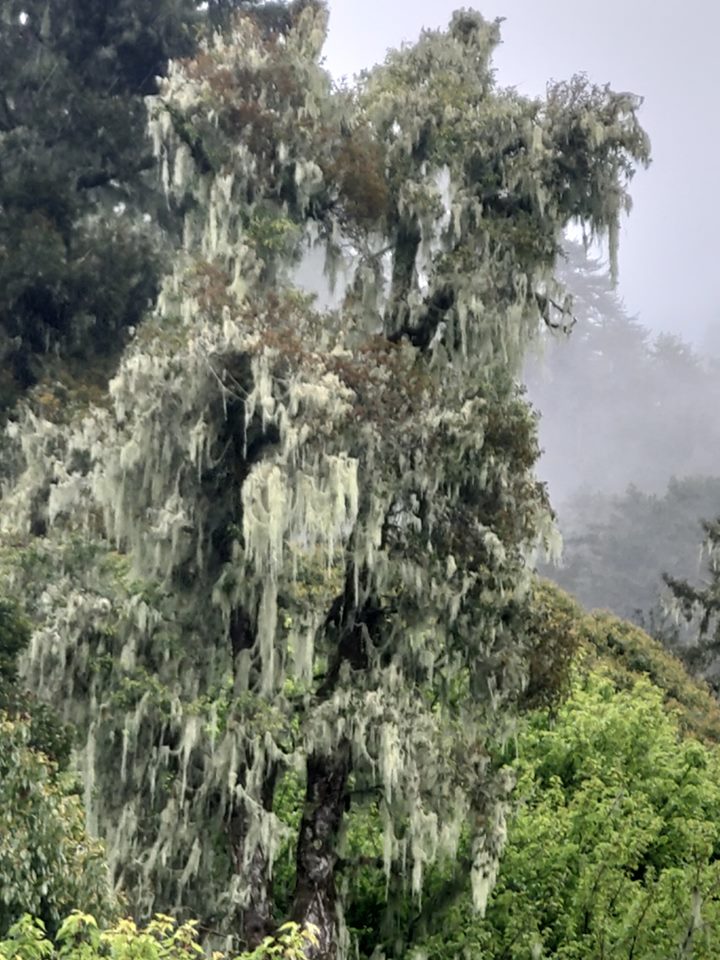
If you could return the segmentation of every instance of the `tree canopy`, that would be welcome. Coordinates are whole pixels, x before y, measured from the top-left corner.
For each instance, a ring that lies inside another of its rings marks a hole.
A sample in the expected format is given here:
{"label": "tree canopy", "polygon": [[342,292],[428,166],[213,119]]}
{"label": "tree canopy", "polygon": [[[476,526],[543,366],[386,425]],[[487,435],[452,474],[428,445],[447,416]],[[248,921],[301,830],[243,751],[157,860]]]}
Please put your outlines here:
{"label": "tree canopy", "polygon": [[20,394],[46,376],[52,381],[62,374],[71,386],[78,379],[103,383],[124,346],[126,328],[139,322],[156,293],[161,262],[157,221],[172,222],[156,200],[155,160],[146,136],[145,97],[157,90],[157,78],[165,74],[169,57],[188,55],[195,46],[193,21],[198,20],[193,0],[121,0],[113,4],[75,0],[8,0],[0,14],[0,355],[0,410],[6,410]]}

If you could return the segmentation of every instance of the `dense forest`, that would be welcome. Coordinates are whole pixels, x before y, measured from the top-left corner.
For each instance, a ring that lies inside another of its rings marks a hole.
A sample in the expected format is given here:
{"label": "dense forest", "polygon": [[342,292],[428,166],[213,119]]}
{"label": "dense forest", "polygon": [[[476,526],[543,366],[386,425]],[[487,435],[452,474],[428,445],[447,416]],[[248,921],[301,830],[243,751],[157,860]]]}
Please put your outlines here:
{"label": "dense forest", "polygon": [[[7,0],[0,11],[0,954],[7,960],[186,960],[198,956],[293,960],[501,958],[715,958],[720,950],[720,727],[715,650],[720,644],[720,471],[709,417],[717,388],[716,368],[677,339],[650,336],[615,297],[620,219],[629,210],[632,175],[651,158],[636,96],[574,76],[535,100],[497,85],[492,60],[501,24],[464,9],[348,84],[336,85],[322,65],[329,11],[323,0],[117,0]],[[607,270],[568,238],[579,231],[608,250]]]}

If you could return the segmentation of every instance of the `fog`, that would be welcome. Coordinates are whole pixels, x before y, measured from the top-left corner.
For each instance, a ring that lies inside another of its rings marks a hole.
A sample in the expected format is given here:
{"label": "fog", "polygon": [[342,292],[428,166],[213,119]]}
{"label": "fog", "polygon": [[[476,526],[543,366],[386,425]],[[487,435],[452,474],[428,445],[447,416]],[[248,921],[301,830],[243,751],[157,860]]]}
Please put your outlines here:
{"label": "fog", "polygon": [[540,477],[548,482],[554,504],[559,508],[579,489],[592,489],[614,494],[622,493],[631,484],[649,493],[662,493],[673,476],[720,475],[720,419],[714,415],[720,407],[720,364],[716,352],[699,349],[675,335],[653,331],[628,312],[611,285],[605,268],[586,257],[581,244],[568,247],[568,258],[559,271],[575,298],[576,324],[570,335],[546,334],[526,365],[525,374],[530,400],[541,413],[540,438],[544,452],[539,468]]}
{"label": "fog", "polygon": [[[693,582],[704,578],[701,521],[720,515],[720,366],[717,351],[697,349],[679,337],[652,331],[627,313],[602,267],[586,259],[582,246],[570,247],[560,272],[575,296],[576,325],[570,337],[545,334],[540,350],[527,361],[525,373],[530,400],[541,412],[539,430],[544,452],[538,467],[539,477],[547,481],[565,544],[561,568],[547,567],[542,571],[575,595],[587,607],[609,608],[622,617],[635,619],[686,658],[700,655],[691,631],[683,630],[664,612],[669,596],[662,574]],[[702,665],[703,675],[717,685],[720,680],[720,662],[713,658]]]}
{"label": "fog", "polygon": [[[720,93],[720,59],[717,55],[717,39],[720,34],[720,4],[706,0],[690,0],[681,7],[666,0],[609,0],[595,4],[564,0],[490,0],[473,5],[489,18],[504,17],[503,44],[497,55],[498,80],[529,95],[542,94],[547,81],[586,72],[592,80],[645,96],[641,117],[652,139],[654,160],[650,170],[638,173],[633,185],[634,209],[623,230],[620,257],[620,293],[630,311],[652,330],[678,333],[700,345],[720,322],[720,300],[715,281],[719,251],[716,225],[720,220],[720,192],[715,187],[718,162],[718,97]],[[454,8],[464,5],[458,0],[330,0],[331,18],[326,63],[336,77],[348,76],[383,58],[386,48],[416,37],[422,28],[445,26]]]}

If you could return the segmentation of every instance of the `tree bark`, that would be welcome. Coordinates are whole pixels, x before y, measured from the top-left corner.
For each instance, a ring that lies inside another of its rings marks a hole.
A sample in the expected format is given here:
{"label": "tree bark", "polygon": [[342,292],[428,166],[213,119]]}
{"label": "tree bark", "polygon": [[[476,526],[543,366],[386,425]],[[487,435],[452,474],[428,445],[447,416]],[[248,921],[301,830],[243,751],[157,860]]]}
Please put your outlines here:
{"label": "tree bark", "polygon": [[397,227],[390,296],[385,320],[386,332],[390,339],[399,331],[409,327],[409,316],[408,297],[416,281],[416,260],[421,241],[420,229],[415,219],[401,218]]}
{"label": "tree bark", "polygon": [[[249,949],[253,949],[259,945],[265,937],[271,934],[275,927],[273,916],[273,891],[265,852],[259,846],[255,846],[248,859],[246,847],[249,828],[249,818],[245,805],[239,804],[230,814],[227,824],[227,834],[236,873],[243,876],[249,892],[247,902],[241,913],[241,937]],[[272,810],[277,774],[276,767],[269,767],[264,778],[262,801],[265,810]]]}
{"label": "tree bark", "polygon": [[[244,803],[239,803],[228,813],[226,833],[236,874],[242,876],[248,890],[247,902],[241,913],[241,938],[249,949],[254,949],[274,930],[273,913],[273,891],[265,852],[257,844],[252,851],[247,851],[247,840],[251,819]],[[234,667],[237,673],[239,658],[251,651],[255,642],[255,633],[251,617],[241,605],[232,611],[229,628],[229,639]],[[266,812],[272,810],[278,770],[275,765],[268,763],[264,772],[261,801]],[[239,773],[239,783],[245,778],[247,771],[243,768]]]}
{"label": "tree bark", "polygon": [[350,769],[350,746],[346,742],[339,745],[334,753],[327,755],[314,754],[308,758],[306,800],[300,827],[296,858],[297,876],[292,919],[301,924],[313,924],[319,944],[309,948],[307,954],[309,960],[335,960],[337,955],[338,909],[335,876],[337,861],[337,838],[346,803],[345,793]]}
{"label": "tree bark", "polygon": [[[301,924],[312,924],[318,939],[317,946],[311,946],[305,951],[309,960],[334,960],[337,956],[338,920],[339,916],[336,874],[338,865],[337,840],[343,817],[348,805],[347,784],[351,769],[351,751],[349,741],[343,740],[330,752],[314,752],[308,757],[305,804],[298,835],[296,855],[296,884],[291,918]],[[318,699],[323,700],[331,696],[339,681],[343,664],[348,664],[352,670],[364,670],[368,667],[369,645],[377,637],[384,615],[383,607],[371,596],[361,599],[359,606],[356,594],[354,570],[347,573],[344,589],[332,605],[325,622],[324,630],[333,647],[327,675],[317,690]],[[366,579],[361,572],[360,581]]]}

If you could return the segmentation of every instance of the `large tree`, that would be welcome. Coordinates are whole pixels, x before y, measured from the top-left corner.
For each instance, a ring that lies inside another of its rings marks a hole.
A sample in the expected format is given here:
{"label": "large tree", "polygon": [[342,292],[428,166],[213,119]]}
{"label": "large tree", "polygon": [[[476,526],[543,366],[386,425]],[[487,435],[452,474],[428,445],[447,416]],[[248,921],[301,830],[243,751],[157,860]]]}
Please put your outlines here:
{"label": "large tree", "polygon": [[[467,844],[476,908],[484,909],[502,845],[509,777],[493,768],[490,742],[506,730],[513,706],[529,679],[533,655],[526,615],[533,549],[550,526],[545,492],[534,478],[535,422],[515,382],[525,346],[541,323],[564,323],[566,306],[552,276],[563,228],[576,219],[615,236],[634,162],[647,160],[648,143],[636,119],[637,100],[578,80],[551,87],[545,100],[528,100],[494,85],[491,58],[500,29],[474,12],[457,13],[446,31],[425,32],[417,44],[392,53],[353,90],[336,90],[319,63],[328,14],[323,3],[293,3],[282,18],[239,17],[191,60],[174,63],[153,108],[153,141],[168,195],[185,213],[184,244],[151,317],[139,328],[103,401],[76,418],[47,420],[29,410],[11,429],[19,462],[17,482],[2,504],[15,586],[39,622],[25,666],[37,689],[60,703],[87,734],[81,758],[91,821],[108,840],[112,869],[139,911],[188,905],[216,930],[254,944],[285,914],[318,927],[317,958],[345,953],[343,824],[358,809],[382,823],[381,869],[391,894],[406,886],[419,901],[429,867]],[[273,863],[288,844],[293,851],[289,896],[273,886]],[[300,285],[315,255],[322,250],[328,279],[314,278],[318,301]],[[401,951],[410,931],[394,931],[386,949]],[[299,812],[288,799],[298,788],[305,796]]]}

